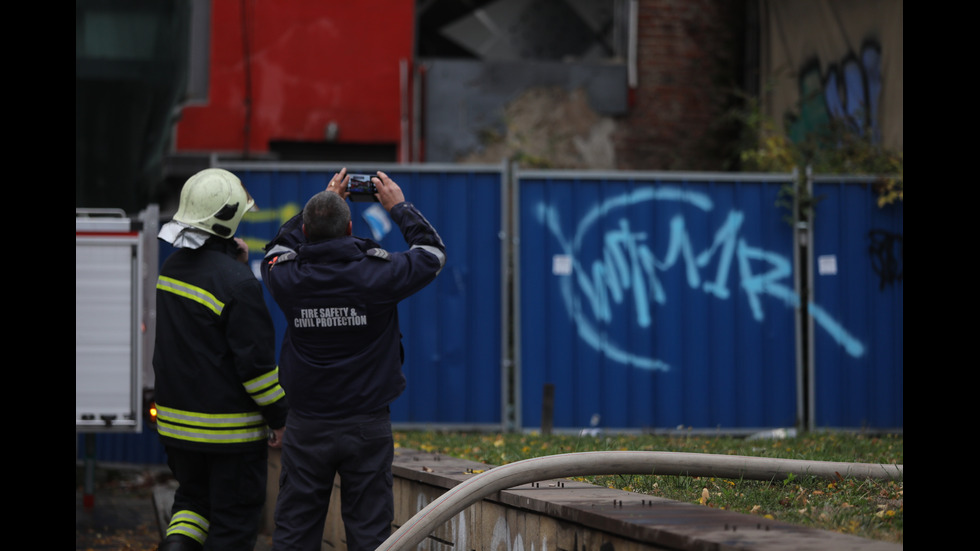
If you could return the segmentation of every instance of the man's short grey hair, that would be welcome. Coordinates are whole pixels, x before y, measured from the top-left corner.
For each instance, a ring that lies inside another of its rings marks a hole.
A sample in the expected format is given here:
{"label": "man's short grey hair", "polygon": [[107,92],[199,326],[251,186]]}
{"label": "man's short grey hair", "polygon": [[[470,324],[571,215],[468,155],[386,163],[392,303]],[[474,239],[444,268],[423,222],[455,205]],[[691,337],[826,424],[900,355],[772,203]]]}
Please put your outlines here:
{"label": "man's short grey hair", "polygon": [[351,219],[350,209],[346,202],[339,194],[328,191],[321,191],[310,198],[304,208],[302,216],[308,239],[313,242],[345,236]]}

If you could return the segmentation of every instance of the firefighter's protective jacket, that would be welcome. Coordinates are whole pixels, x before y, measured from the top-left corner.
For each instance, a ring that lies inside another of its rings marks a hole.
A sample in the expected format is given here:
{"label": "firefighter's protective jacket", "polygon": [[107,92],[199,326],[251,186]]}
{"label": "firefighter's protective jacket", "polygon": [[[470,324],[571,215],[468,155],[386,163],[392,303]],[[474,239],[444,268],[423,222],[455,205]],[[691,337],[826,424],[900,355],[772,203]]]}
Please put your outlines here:
{"label": "firefighter's protective jacket", "polygon": [[161,266],[157,287],[157,333],[154,351],[155,397],[158,409],[158,432],[166,445],[211,451],[231,451],[251,446],[265,446],[269,428],[284,427],[287,413],[287,402],[278,380],[278,369],[275,362],[275,330],[263,296],[261,283],[246,265],[236,260],[237,246],[233,240],[213,237],[197,249],[179,248]]}
{"label": "firefighter's protective jacket", "polygon": [[286,328],[279,362],[282,384],[289,398],[291,411],[305,417],[331,419],[383,410],[403,392],[406,382],[402,369],[402,353],[397,304],[433,281],[445,263],[445,247],[438,233],[411,203],[403,202],[391,208],[390,217],[399,227],[409,247],[408,251],[388,252],[372,240],[351,236],[309,243],[303,234],[301,214],[285,223],[274,240],[265,246],[267,253],[262,265],[263,280],[286,317]]}

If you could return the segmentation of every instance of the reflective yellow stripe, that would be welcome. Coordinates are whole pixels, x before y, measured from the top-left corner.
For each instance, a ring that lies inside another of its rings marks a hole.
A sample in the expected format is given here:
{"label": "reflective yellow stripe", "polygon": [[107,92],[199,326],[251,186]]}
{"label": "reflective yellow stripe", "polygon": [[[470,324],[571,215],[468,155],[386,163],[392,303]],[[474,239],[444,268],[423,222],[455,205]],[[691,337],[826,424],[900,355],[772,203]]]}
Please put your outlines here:
{"label": "reflective yellow stripe", "polygon": [[225,305],[209,292],[201,288],[164,276],[158,276],[157,289],[173,293],[179,296],[193,300],[205,306],[220,316]]}
{"label": "reflective yellow stripe", "polygon": [[263,418],[258,411],[250,412],[219,414],[202,413],[183,410],[158,405],[159,417],[168,419],[182,424],[202,426],[209,426],[219,428],[231,428],[236,426],[243,427],[252,425],[258,422],[263,422]]}
{"label": "reflective yellow stripe", "polygon": [[171,425],[158,419],[158,434],[184,441],[217,444],[230,444],[261,441],[267,437],[268,433],[265,427],[248,430],[240,430],[218,431],[202,429],[192,429]]}
{"label": "reflective yellow stripe", "polygon": [[278,385],[274,385],[276,386],[263,393],[252,396],[253,400],[260,406],[265,406],[274,403],[285,396],[285,391]]}
{"label": "reflective yellow stripe", "polygon": [[279,383],[278,372],[278,367],[261,376],[244,383],[245,389],[259,406],[265,406],[273,403],[282,398],[285,394]]}
{"label": "reflective yellow stripe", "polygon": [[278,383],[278,366],[276,368],[260,376],[245,382],[244,385],[247,391],[252,392]]}
{"label": "reflective yellow stripe", "polygon": [[166,534],[168,536],[172,534],[181,534],[190,537],[199,543],[203,544],[207,538],[209,527],[209,521],[195,512],[188,510],[181,510],[174,514],[167,529]]}
{"label": "reflective yellow stripe", "polygon": [[264,419],[259,412],[253,412],[230,414],[209,414],[185,411],[158,405],[157,430],[162,435],[186,441],[221,444],[249,442],[262,440],[267,437],[267,427]]}

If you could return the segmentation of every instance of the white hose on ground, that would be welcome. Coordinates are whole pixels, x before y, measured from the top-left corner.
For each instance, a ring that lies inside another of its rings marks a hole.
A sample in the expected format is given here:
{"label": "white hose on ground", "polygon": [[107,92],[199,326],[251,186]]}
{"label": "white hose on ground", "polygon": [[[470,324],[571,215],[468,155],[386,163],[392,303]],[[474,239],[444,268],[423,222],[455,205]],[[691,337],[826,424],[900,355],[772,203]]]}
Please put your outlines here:
{"label": "white hose on ground", "polygon": [[760,480],[782,480],[791,474],[799,476],[813,476],[830,479],[847,478],[897,479],[903,478],[903,465],[813,461],[695,453],[670,452],[610,451],[573,453],[532,458],[493,468],[466,480],[446,492],[420,511],[394,533],[379,547],[377,551],[401,551],[413,548],[438,527],[470,505],[495,492],[527,483],[556,478],[621,474],[656,475],[706,476],[724,478]]}

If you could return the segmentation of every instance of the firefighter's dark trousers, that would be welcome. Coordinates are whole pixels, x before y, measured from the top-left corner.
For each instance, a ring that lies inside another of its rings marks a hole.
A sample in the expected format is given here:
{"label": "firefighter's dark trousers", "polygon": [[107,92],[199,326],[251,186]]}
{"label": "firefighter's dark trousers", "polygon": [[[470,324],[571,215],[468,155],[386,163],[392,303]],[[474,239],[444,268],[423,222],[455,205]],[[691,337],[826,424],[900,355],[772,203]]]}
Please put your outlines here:
{"label": "firefighter's dark trousers", "polygon": [[284,434],[279,492],[275,515],[274,549],[278,551],[317,551],[321,549],[327,512],[336,474],[340,476],[341,510],[348,551],[373,551],[390,536],[393,517],[392,464],[394,451],[390,414],[386,411],[337,421],[327,421],[305,418],[291,411]]}
{"label": "firefighter's dark trousers", "polygon": [[203,544],[203,549],[213,551],[231,551],[252,550],[255,546],[265,499],[268,468],[268,447],[264,445],[255,449],[228,453],[205,453],[167,446],[168,464],[179,485],[175,494],[168,534],[184,534]]}

